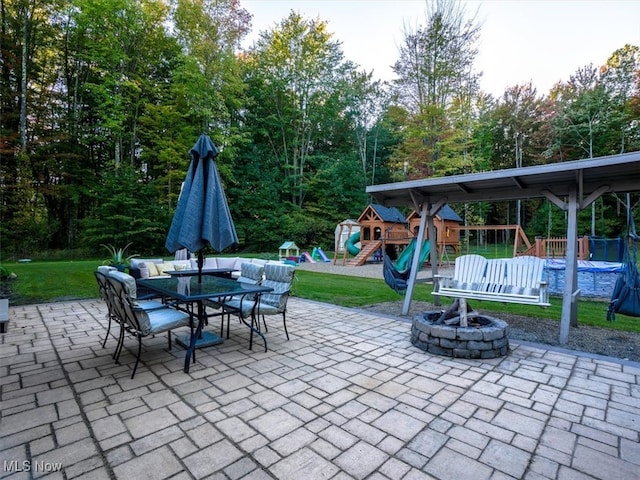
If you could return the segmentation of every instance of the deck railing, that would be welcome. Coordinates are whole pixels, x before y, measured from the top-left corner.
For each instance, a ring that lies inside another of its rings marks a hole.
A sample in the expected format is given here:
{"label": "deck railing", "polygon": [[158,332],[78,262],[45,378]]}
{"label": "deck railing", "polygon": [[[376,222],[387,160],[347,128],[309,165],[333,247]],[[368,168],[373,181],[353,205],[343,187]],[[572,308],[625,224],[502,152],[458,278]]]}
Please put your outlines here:
{"label": "deck railing", "polygon": [[[530,250],[524,254],[534,255],[540,258],[562,258],[566,257],[567,247],[567,239],[562,237],[554,237],[546,238],[536,237],[535,243]],[[580,260],[585,260],[589,258],[589,241],[588,236],[584,236],[577,239],[577,258]]]}

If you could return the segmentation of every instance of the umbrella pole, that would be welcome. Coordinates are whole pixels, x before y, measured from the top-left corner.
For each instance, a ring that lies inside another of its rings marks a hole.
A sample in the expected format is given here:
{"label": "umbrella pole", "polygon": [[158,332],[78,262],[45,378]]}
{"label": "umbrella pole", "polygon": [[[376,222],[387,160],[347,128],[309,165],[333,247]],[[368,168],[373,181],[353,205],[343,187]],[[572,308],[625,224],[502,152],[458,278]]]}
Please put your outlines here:
{"label": "umbrella pole", "polygon": [[201,248],[198,252],[197,264],[198,270],[198,283],[202,283],[202,271],[204,263],[204,256],[203,251]]}
{"label": "umbrella pole", "polygon": [[[197,263],[198,269],[198,283],[201,284],[202,282],[202,271],[204,263],[204,259],[203,248],[198,251]],[[203,302],[201,299],[198,303],[198,311],[199,325],[201,325],[204,320],[203,316],[204,310]],[[200,330],[200,334],[199,338],[201,339],[203,338],[202,334],[202,330]]]}

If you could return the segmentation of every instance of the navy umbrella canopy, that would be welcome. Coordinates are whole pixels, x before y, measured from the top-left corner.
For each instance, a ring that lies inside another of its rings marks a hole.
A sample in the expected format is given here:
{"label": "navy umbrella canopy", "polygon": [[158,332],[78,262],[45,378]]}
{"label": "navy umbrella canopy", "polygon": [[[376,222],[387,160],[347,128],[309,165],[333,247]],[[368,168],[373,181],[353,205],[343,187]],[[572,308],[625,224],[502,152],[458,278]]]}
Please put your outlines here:
{"label": "navy umbrella canopy", "polygon": [[230,246],[238,243],[238,238],[214,159],[218,154],[218,150],[208,135],[202,134],[189,152],[191,160],[165,244],[166,248],[172,253],[184,248],[199,252],[198,261],[198,266],[201,271],[203,261],[202,250],[208,245],[219,252]]}

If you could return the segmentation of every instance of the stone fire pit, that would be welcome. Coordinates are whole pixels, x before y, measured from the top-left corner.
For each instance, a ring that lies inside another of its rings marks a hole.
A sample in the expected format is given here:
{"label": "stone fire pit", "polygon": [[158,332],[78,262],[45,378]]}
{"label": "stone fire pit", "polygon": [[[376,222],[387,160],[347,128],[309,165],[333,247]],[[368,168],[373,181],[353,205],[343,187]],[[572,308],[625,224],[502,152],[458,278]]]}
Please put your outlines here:
{"label": "stone fire pit", "polygon": [[441,311],[419,313],[413,318],[411,333],[411,341],[413,345],[428,353],[459,358],[482,359],[496,358],[507,354],[509,349],[508,337],[510,328],[506,322],[489,316],[478,316],[469,322],[468,327],[461,327],[457,325],[449,325],[437,322],[443,313]]}

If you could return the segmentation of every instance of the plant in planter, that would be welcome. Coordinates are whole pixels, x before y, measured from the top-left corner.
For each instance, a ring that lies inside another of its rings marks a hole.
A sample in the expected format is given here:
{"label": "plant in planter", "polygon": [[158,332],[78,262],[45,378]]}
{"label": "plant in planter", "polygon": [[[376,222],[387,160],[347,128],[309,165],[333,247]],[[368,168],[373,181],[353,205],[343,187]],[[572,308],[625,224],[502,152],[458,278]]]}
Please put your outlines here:
{"label": "plant in planter", "polygon": [[120,271],[124,271],[128,265],[130,259],[139,256],[138,254],[126,255],[126,252],[132,243],[133,242],[129,242],[125,247],[121,248],[117,248],[110,244],[103,244],[102,246],[106,248],[112,256],[110,258],[104,261],[104,264],[112,266],[116,268]]}

